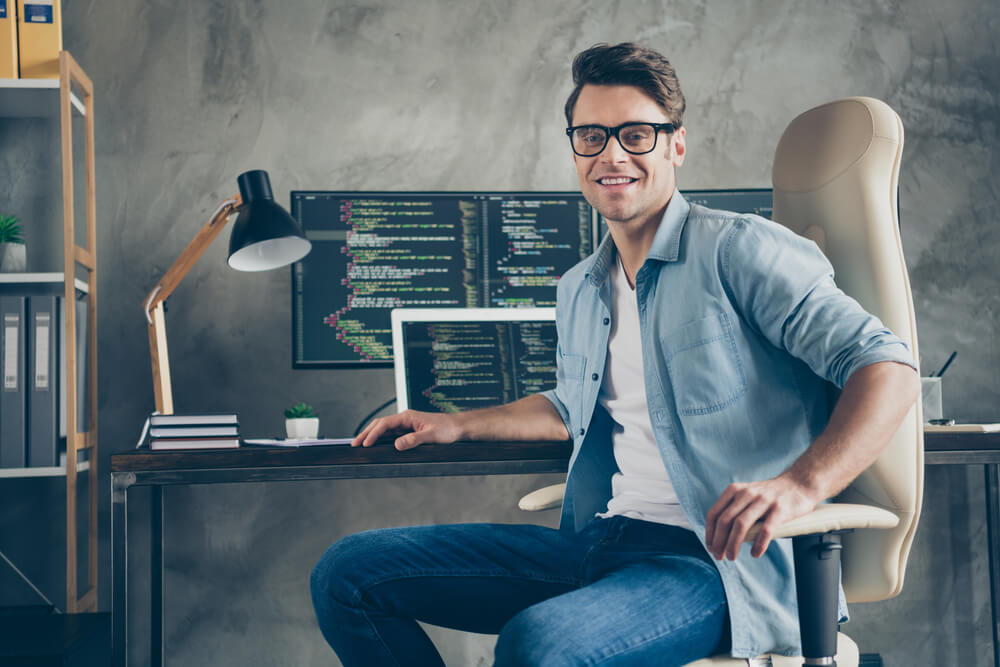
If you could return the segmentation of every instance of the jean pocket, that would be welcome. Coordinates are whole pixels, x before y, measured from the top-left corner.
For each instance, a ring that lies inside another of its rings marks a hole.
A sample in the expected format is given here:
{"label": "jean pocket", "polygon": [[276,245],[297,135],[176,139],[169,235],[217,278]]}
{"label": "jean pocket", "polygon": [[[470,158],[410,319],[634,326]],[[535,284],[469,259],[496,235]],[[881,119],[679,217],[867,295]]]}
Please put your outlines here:
{"label": "jean pocket", "polygon": [[682,415],[699,415],[720,411],[733,403],[747,391],[747,380],[728,316],[724,313],[719,313],[686,324],[665,334],[664,344],[667,352],[667,370],[678,412]]}

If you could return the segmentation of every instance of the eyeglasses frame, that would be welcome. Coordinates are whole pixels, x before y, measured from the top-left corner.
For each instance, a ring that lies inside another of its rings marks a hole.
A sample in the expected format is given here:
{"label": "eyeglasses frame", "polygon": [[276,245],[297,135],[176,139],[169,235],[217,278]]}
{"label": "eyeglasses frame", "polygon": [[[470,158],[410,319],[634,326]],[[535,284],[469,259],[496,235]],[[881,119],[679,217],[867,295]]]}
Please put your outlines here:
{"label": "eyeglasses frame", "polygon": [[[606,149],[612,135],[614,136],[623,150],[631,155],[642,155],[652,152],[656,147],[660,131],[665,131],[670,135],[680,128],[680,123],[627,122],[615,127],[609,127],[596,124],[588,124],[567,127],[566,132],[571,144],[571,148],[575,154],[581,157],[595,157],[599,155]],[[652,126],[655,132],[653,144],[651,148],[645,151],[636,152],[625,147],[620,138],[620,131],[628,127],[638,125]],[[599,128],[605,132],[605,141],[600,150],[591,154],[582,154],[574,147],[572,135],[575,131],[584,128]]]}

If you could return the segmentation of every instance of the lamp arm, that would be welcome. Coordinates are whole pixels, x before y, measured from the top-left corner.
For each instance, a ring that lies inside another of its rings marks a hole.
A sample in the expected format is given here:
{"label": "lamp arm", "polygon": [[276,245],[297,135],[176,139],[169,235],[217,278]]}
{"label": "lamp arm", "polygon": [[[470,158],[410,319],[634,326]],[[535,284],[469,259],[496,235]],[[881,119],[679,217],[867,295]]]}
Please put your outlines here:
{"label": "lamp arm", "polygon": [[156,306],[168,298],[216,237],[220,233],[229,217],[243,203],[239,194],[223,202],[216,210],[202,228],[185,248],[149,294],[144,302],[143,309],[148,323],[152,325],[151,314]]}
{"label": "lamp arm", "polygon": [[229,217],[242,203],[242,198],[238,194],[222,203],[171,266],[149,294],[143,304],[143,309],[148,325],[156,410],[162,414],[172,414],[173,410],[169,363],[167,350],[163,303],[195,264],[222,229]]}

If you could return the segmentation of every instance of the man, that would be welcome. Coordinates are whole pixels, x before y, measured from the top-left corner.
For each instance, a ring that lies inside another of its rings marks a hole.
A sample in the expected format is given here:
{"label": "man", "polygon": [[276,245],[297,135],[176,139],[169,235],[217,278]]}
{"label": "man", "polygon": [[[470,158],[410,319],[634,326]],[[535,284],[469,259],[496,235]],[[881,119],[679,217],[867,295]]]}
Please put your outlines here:
{"label": "man", "polygon": [[[689,205],[675,189],[675,170],[685,161],[684,99],[671,63],[654,51],[629,44],[596,46],[578,55],[572,67],[575,87],[566,104],[567,129],[582,192],[608,223],[610,233],[596,253],[565,274],[557,290],[558,384],[554,390],[499,407],[453,415],[406,412],[371,422],[353,444],[367,447],[388,433],[401,451],[430,441],[567,439],[574,441],[560,530],[527,525],[436,526],[370,531],[334,543],[312,573],[312,594],[322,632],[345,665],[440,665],[440,657],[415,620],[474,632],[498,633],[497,665],[644,664],[681,665],[721,651],[748,658],[768,651],[800,655],[789,540],[771,540],[775,527],[839,492],[876,458],[920,392],[913,361],[906,345],[833,285],[832,268],[814,244],[769,221]],[[832,416],[827,409],[824,378],[844,388]],[[748,529],[757,522],[763,525],[752,545],[742,546]]]}

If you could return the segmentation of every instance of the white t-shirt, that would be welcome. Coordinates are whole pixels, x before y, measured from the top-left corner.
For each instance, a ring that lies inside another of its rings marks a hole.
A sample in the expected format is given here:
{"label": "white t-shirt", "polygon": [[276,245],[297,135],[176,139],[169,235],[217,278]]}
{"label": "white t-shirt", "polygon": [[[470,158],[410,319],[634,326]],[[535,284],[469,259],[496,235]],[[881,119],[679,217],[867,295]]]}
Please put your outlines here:
{"label": "white t-shirt", "polygon": [[620,258],[616,270],[610,273],[612,288],[612,320],[605,371],[598,399],[615,423],[612,434],[613,451],[619,470],[612,478],[612,493],[607,512],[598,514],[601,518],[620,515],[642,520],[692,528],[683,512],[653,436],[647,405],[638,312],[635,292],[629,285]]}

